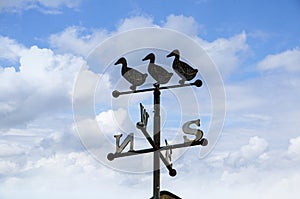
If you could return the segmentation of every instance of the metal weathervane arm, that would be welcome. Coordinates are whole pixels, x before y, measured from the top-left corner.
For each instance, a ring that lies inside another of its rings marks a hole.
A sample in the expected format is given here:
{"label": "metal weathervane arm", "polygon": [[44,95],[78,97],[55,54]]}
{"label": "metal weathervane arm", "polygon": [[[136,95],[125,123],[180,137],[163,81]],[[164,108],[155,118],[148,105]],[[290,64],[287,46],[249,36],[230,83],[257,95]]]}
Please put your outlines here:
{"label": "metal weathervane arm", "polygon": [[[134,90],[129,91],[125,91],[121,92],[117,90],[114,90],[112,93],[112,94],[114,98],[118,98],[121,95],[125,95],[129,94],[145,92],[153,91],[156,89],[154,88],[150,88],[146,89]],[[198,79],[195,82],[191,83],[181,84],[177,85],[167,86],[159,87],[159,90],[163,90],[168,89],[177,88],[191,86],[201,87],[203,83],[202,82],[200,79]]]}

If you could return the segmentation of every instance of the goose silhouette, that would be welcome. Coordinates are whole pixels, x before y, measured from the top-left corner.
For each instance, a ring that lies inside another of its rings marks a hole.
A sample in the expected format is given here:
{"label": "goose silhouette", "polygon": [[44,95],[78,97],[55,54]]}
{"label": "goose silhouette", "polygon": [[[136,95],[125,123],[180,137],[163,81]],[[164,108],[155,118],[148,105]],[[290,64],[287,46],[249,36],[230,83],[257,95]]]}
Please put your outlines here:
{"label": "goose silhouette", "polygon": [[128,82],[132,84],[130,87],[131,90],[136,90],[136,87],[142,85],[145,81],[148,74],[144,74],[134,69],[127,66],[127,62],[125,58],[123,57],[121,57],[114,65],[122,64],[121,74]]}
{"label": "goose silhouette", "polygon": [[175,56],[175,58],[173,61],[172,67],[177,74],[182,78],[179,82],[180,84],[184,84],[185,81],[189,81],[193,79],[196,75],[198,71],[198,69],[195,69],[191,67],[191,66],[184,62],[180,60],[180,55],[179,50],[175,49],[169,54],[165,57],[170,57]]}
{"label": "goose silhouette", "polygon": [[170,73],[162,67],[154,63],[155,61],[155,55],[152,53],[151,53],[146,56],[146,57],[141,60],[143,61],[150,60],[149,64],[148,65],[148,71],[151,76],[157,81],[157,84],[164,84],[168,83],[173,74],[174,73]]}

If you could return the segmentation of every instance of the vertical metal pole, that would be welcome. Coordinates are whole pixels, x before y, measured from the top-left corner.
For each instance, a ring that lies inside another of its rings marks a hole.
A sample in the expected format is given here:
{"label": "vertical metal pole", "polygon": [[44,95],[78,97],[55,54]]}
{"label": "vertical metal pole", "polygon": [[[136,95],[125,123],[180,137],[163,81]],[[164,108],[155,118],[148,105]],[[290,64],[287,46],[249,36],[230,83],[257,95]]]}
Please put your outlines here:
{"label": "vertical metal pole", "polygon": [[[154,84],[155,89],[153,95],[154,93],[154,119],[153,138],[154,142],[158,149],[159,147],[160,149],[160,95],[159,84]],[[154,164],[153,167],[154,171],[153,172],[153,198],[156,199],[160,199],[160,160],[159,151],[155,151],[154,153],[153,164]]]}

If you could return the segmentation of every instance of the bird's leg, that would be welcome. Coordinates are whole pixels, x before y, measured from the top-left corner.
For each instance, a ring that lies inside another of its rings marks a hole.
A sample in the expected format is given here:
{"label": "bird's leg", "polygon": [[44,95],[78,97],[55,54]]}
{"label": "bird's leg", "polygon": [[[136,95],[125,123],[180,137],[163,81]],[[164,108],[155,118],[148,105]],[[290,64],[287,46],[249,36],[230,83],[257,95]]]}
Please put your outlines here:
{"label": "bird's leg", "polygon": [[183,85],[186,80],[184,78],[180,80],[179,79],[179,84]]}
{"label": "bird's leg", "polygon": [[136,86],[135,85],[131,85],[133,86],[130,86],[130,89],[134,91],[136,90]]}

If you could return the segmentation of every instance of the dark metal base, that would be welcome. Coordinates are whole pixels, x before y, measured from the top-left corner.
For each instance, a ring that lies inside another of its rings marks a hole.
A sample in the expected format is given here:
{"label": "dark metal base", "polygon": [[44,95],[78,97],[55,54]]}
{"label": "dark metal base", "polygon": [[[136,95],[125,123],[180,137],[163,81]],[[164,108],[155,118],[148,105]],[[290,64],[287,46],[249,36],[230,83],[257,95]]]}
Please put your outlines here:
{"label": "dark metal base", "polygon": [[[160,199],[183,199],[181,198],[178,196],[177,196],[174,194],[168,191],[161,191],[160,194]],[[152,199],[153,199],[153,197],[149,198]]]}

